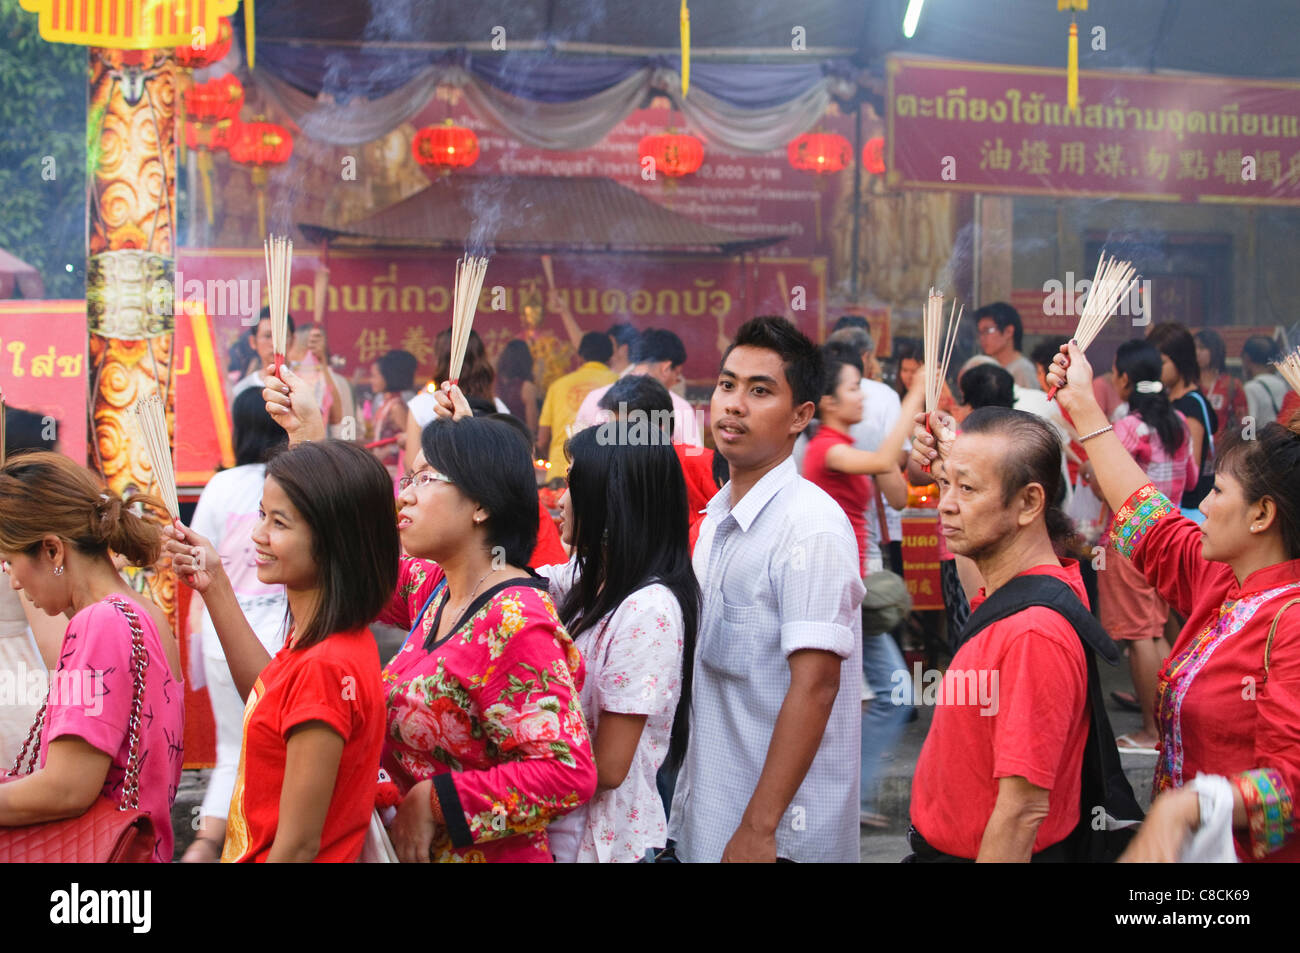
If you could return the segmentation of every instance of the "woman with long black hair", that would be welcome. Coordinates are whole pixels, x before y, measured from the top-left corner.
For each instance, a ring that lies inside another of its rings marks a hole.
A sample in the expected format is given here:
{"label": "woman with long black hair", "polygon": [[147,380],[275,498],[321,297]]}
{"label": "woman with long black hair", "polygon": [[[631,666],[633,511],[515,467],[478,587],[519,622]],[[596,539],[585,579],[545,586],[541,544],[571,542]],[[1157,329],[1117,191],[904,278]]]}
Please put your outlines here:
{"label": "woman with long black hair", "polygon": [[562,537],[574,550],[570,563],[540,568],[559,602],[559,614],[586,662],[586,677],[580,695],[597,764],[597,793],[589,804],[552,823],[549,830],[554,855],[559,862],[637,862],[666,843],[666,817],[655,779],[662,763],[675,772],[684,756],[689,729],[690,683],[702,596],[691,565],[684,476],[669,437],[618,442],[602,439],[602,428],[588,428],[568,440],[569,486],[561,500],[564,516]]}
{"label": "woman with long black hair", "polygon": [[[1113,378],[1120,398],[1128,403],[1129,414],[1114,421],[1114,432],[1154,486],[1167,497],[1176,500],[1195,485],[1199,476],[1191,453],[1191,435],[1182,413],[1172,407],[1162,381],[1162,354],[1148,341],[1136,340],[1121,344],[1115,357]],[[1170,647],[1163,634],[1169,607],[1139,571],[1111,547],[1102,571],[1098,572],[1100,620],[1112,639],[1126,641],[1136,700],[1143,712],[1142,730],[1117,738],[1119,749],[1153,753],[1157,738],[1154,707],[1158,670]],[[1085,465],[1085,476],[1094,481],[1091,465]],[[1101,522],[1109,525],[1108,511]]]}

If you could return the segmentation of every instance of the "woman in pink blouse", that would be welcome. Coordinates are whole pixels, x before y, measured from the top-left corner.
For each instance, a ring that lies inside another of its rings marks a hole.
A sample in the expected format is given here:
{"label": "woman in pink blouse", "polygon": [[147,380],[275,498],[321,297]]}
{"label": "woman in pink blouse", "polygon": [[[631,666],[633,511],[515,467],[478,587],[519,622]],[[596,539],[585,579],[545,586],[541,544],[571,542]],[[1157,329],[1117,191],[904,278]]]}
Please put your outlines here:
{"label": "woman in pink blouse", "polygon": [[[546,582],[525,568],[538,534],[538,512],[534,472],[528,442],[506,422],[470,419],[433,421],[422,430],[412,473],[401,480],[398,526],[404,551],[395,595],[378,620],[410,629],[408,640],[382,673],[388,706],[382,762],[404,797],[388,830],[402,862],[551,862],[547,823],[591,799],[598,777],[578,695],[584,678],[581,657],[557,615]],[[322,437],[325,429],[313,397],[291,370],[282,379],[268,378],[268,410],[288,431],[291,444]],[[451,390],[466,415],[469,408],[458,388]]]}
{"label": "woman in pink blouse", "polygon": [[[152,861],[171,862],[173,850],[171,811],[179,785],[183,755],[183,687],[177,646],[164,613],[125,584],[110,558],[110,549],[137,566],[152,566],[160,556],[161,540],[158,528],[133,513],[117,493],[103,489],[91,473],[56,452],[38,452],[12,457],[0,472],[0,552],[13,589],[25,591],[36,607],[51,616],[71,614],[44,709],[37,769],[30,774],[0,785],[0,827],[26,825],[81,816],[101,796],[121,800],[131,747],[129,725],[133,695],[133,628],[138,626],[144,647],[142,713],[139,725],[138,807],[150,816],[157,839]],[[134,497],[162,513],[162,504],[149,497]]]}

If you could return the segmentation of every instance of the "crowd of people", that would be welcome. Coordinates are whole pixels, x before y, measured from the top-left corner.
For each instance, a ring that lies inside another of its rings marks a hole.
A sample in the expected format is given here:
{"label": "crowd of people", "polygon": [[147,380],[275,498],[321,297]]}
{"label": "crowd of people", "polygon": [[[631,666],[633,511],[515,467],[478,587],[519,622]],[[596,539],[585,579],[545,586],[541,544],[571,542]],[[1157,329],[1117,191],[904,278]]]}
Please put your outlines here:
{"label": "crowd of people", "polygon": [[[1072,341],[1045,340],[1026,357],[1019,313],[1000,301],[974,312],[978,349],[928,416],[920,349],[898,342],[895,386],[883,383],[868,322],[846,315],[820,347],[781,317],[745,322],[722,357],[705,419],[680,392],[687,350],[673,331],[619,326],[577,338],[578,367],[541,388],[525,341],[510,341],[494,363],[472,333],[457,385],[449,383],[450,332],[435,341],[434,387],[419,387],[415,357],[395,350],[374,361],[362,401],[332,365],[322,328],[298,329],[288,367],[273,369],[268,319],[252,332],[231,408],[236,465],[210,480],[188,525],[149,518],[162,504],[105,490],[93,473],[46,449],[13,446],[0,472],[0,554],[10,578],[10,616],[22,609],[48,667],[99,680],[88,695],[49,692],[29,772],[0,785],[0,830],[74,816],[134,783],[157,832],[154,860],[172,859],[171,815],[183,764],[183,666],[166,616],[122,579],[121,562],[151,567],[165,554],[192,599],[190,681],[207,684],[217,732],[217,759],[185,861],[354,861],[368,854],[379,827],[400,861],[586,862],[858,861],[862,827],[881,827],[879,768],[919,703],[896,636],[911,607],[903,572],[899,515],[920,488],[935,484],[947,644],[936,709],[913,776],[908,859],[916,862],[1224,859],[1297,860],[1291,796],[1300,780],[1300,654],[1300,477],[1300,423],[1269,339],[1246,342],[1243,384],[1228,372],[1222,339],[1165,322],[1121,346],[1102,376]],[[1135,804],[1096,788],[1095,751],[1155,757],[1154,803],[1142,824]],[[1126,649],[1134,692],[1112,700],[1142,712],[1142,729],[1113,739],[1097,682],[1096,656],[1115,662]],[[382,660],[372,625],[406,632],[394,654]],[[554,520],[538,486],[556,491]]]}

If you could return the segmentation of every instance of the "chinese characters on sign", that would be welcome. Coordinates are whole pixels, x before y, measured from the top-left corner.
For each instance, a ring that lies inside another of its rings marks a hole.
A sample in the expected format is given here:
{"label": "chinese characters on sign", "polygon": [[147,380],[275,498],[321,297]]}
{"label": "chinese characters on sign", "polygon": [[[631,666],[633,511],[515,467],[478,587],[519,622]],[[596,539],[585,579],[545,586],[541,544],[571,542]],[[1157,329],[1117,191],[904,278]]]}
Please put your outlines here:
{"label": "chinese characters on sign", "polygon": [[891,187],[954,189],[989,192],[1101,195],[1153,200],[1244,201],[1300,205],[1300,84],[1179,75],[1173,76],[1087,71],[1080,73],[1081,108],[1071,111],[1065,105],[1065,70],[891,57],[888,63],[888,183]]}

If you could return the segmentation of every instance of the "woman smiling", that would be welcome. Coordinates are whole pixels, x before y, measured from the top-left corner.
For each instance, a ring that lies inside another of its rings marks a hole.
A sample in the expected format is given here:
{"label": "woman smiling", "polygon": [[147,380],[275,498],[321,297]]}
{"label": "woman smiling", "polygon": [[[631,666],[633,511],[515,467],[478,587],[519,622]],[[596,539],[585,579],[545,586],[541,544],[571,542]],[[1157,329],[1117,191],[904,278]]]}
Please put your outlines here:
{"label": "woman smiling", "polygon": [[259,581],[285,587],[292,627],[285,646],[272,658],[249,626],[215,549],[205,538],[176,524],[167,546],[178,574],[202,595],[223,648],[237,690],[247,699],[242,748],[228,822],[223,861],[355,861],[360,854],[374,803],[384,717],[377,646],[367,627],[391,595],[397,576],[400,543],[391,520],[374,520],[373,513],[391,512],[392,486],[388,472],[371,454],[351,444],[332,440],[295,447],[268,463],[259,514],[252,532]]}
{"label": "woman smiling", "polygon": [[[583,676],[581,657],[557,615],[546,582],[524,568],[537,538],[538,508],[530,449],[522,435],[501,421],[471,419],[433,421],[421,431],[412,474],[402,480],[397,524],[404,550],[398,583],[378,621],[410,628],[410,638],[382,673],[387,702],[383,763],[404,796],[388,832],[402,862],[459,861],[551,862],[547,823],[591,799],[598,779],[579,699]],[[281,420],[294,444],[323,433],[318,410],[289,372],[287,386],[273,380],[267,389],[268,409]],[[372,524],[393,525],[378,507],[370,516]],[[450,389],[465,416],[469,409],[458,388]]]}

